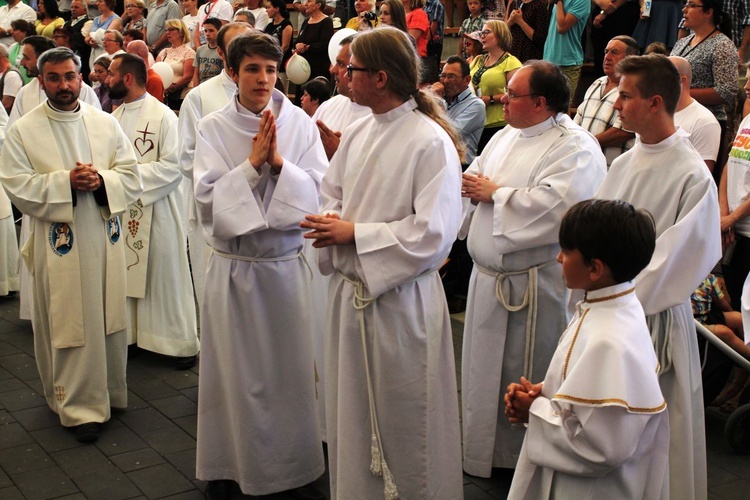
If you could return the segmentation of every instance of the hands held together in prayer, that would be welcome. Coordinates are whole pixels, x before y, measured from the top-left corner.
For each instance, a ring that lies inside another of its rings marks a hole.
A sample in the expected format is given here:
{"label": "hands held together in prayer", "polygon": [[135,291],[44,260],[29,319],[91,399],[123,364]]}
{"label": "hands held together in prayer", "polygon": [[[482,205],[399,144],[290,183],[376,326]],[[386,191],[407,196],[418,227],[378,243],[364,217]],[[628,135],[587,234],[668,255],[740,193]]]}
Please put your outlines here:
{"label": "hands held together in prayer", "polygon": [[504,413],[509,419],[511,423],[528,423],[529,413],[529,409],[534,400],[541,394],[542,388],[542,383],[537,384],[533,384],[522,376],[519,383],[512,383],[508,386],[504,400],[506,406]]}
{"label": "hands held together in prayer", "polygon": [[324,215],[307,215],[304,221],[299,224],[302,228],[311,230],[303,235],[304,238],[316,240],[312,244],[314,248],[322,248],[333,245],[348,245],[354,243],[354,225],[352,222],[341,220],[337,214],[333,213],[328,213]]}
{"label": "hands held together in prayer", "polygon": [[101,187],[101,179],[98,174],[97,170],[93,167],[91,163],[86,163],[76,162],[76,167],[70,171],[70,181],[72,189],[80,191],[95,191]]}
{"label": "hands held together in prayer", "polygon": [[488,177],[481,174],[475,175],[463,173],[462,190],[462,197],[470,198],[473,205],[476,205],[480,202],[493,204],[492,195],[500,186],[492,182]]}
{"label": "hands held together in prayer", "polygon": [[259,131],[253,138],[253,143],[249,161],[256,171],[260,171],[263,164],[268,163],[277,174],[281,169],[283,165],[283,157],[278,153],[275,120],[270,110],[265,110],[262,114]]}

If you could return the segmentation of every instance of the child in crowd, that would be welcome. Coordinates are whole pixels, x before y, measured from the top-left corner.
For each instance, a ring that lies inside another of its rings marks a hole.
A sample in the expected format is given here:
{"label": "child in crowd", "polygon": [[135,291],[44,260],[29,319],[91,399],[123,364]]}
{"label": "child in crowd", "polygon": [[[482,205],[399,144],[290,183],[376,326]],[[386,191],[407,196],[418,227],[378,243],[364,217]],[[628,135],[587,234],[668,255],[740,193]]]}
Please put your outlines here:
{"label": "child in crowd", "polygon": [[468,58],[467,49],[466,45],[471,43],[471,39],[465,39],[464,36],[479,31],[481,31],[486,21],[483,11],[483,0],[468,0],[467,5],[469,12],[469,16],[463,22],[459,30],[459,46],[458,55],[464,58]]}
{"label": "child in crowd", "polygon": [[561,250],[558,256],[567,288],[585,290],[585,298],[577,304],[575,316],[562,336],[543,383],[534,385],[522,377],[520,384],[510,384],[505,397],[506,413],[512,422],[529,424],[508,498],[637,498],[646,499],[667,498],[669,486],[667,479],[669,427],[666,405],[657,377],[658,366],[642,307],[635,293],[634,278],[650,262],[655,246],[655,230],[653,220],[648,213],[622,201],[588,200],[574,205],[563,218],[559,233]]}

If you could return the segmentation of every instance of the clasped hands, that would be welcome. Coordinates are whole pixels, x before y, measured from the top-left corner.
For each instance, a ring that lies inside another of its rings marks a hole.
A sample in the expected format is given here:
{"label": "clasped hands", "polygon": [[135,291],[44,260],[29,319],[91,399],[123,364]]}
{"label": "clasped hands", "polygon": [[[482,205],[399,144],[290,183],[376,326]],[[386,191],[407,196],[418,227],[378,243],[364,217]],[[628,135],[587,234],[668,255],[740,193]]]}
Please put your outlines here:
{"label": "clasped hands", "polygon": [[102,182],[97,170],[93,167],[91,163],[86,163],[76,162],[76,167],[70,171],[70,181],[72,189],[80,191],[94,191],[100,188],[102,184]]}
{"label": "clasped hands", "polygon": [[262,113],[259,131],[253,138],[252,150],[248,159],[251,165],[259,172],[263,164],[268,163],[276,173],[280,172],[283,165],[283,158],[279,153],[277,147],[277,137],[274,117],[270,110],[266,110]]}
{"label": "clasped hands", "polygon": [[492,197],[494,193],[500,186],[491,181],[488,177],[481,174],[474,175],[465,173],[462,176],[462,196],[470,199],[472,204],[476,205],[480,202],[492,204],[493,200]]}
{"label": "clasped hands", "polygon": [[310,231],[304,234],[304,238],[310,239],[314,240],[312,244],[314,248],[322,248],[333,245],[348,245],[354,243],[354,223],[347,221],[341,220],[337,214],[333,213],[328,213],[324,215],[307,215],[300,225],[303,229],[310,229]]}
{"label": "clasped hands", "polygon": [[542,383],[537,384],[533,384],[522,376],[519,383],[512,383],[508,385],[506,393],[504,397],[505,409],[504,413],[509,419],[510,423],[528,423],[529,415],[529,409],[534,400],[541,394],[542,388]]}

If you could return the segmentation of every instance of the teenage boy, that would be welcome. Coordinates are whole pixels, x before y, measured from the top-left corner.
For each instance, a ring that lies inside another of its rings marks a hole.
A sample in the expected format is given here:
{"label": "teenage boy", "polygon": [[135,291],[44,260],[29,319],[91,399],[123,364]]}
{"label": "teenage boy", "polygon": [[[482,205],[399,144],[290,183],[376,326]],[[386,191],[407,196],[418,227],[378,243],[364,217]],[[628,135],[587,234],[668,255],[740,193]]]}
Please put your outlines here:
{"label": "teenage boy", "polygon": [[721,257],[720,222],[716,186],[703,160],[690,143],[687,133],[675,128],[674,115],[680,94],[680,75],[672,62],[663,55],[629,56],[618,63],[616,70],[620,75],[619,96],[614,105],[624,128],[640,135],[636,145],[613,162],[596,196],[601,199],[621,199],[654,214],[657,237],[656,249],[652,260],[637,278],[637,295],[644,309],[660,363],[659,379],[666,400],[670,407],[670,490],[673,499],[706,498],[707,492],[705,434],[701,373],[696,336],[689,297]]}
{"label": "teenage boy", "polygon": [[199,47],[196,51],[193,66],[197,69],[193,74],[193,88],[209,79],[221,73],[223,66],[222,60],[218,53],[217,42],[217,35],[222,26],[222,21],[216,18],[209,18],[204,21],[203,28],[206,40],[206,44]]}
{"label": "teenage boy", "polygon": [[575,316],[562,336],[542,384],[533,385],[523,377],[519,384],[510,384],[505,397],[506,413],[514,423],[528,423],[528,428],[508,498],[630,498],[653,499],[668,497],[667,471],[669,431],[668,415],[656,372],[658,367],[643,309],[635,293],[634,279],[649,262],[655,247],[654,221],[648,213],[622,201],[586,200],[572,207],[563,218],[559,232],[561,252],[557,256],[567,288],[585,290],[584,299],[577,304]]}
{"label": "teenage boy", "polygon": [[[275,38],[256,31],[236,37],[229,46],[227,65],[238,90],[226,106],[198,122],[193,179],[198,213],[208,245],[213,249],[206,268],[205,293],[200,316],[203,347],[201,362],[197,433],[197,478],[209,481],[206,498],[229,498],[236,481],[245,495],[265,495],[293,489],[287,496],[303,495],[298,489],[318,478],[325,471],[315,397],[309,271],[301,255],[303,240],[298,214],[318,212],[318,185],[328,164],[315,124],[274,87],[282,52]],[[321,498],[320,492],[311,492],[313,498]]]}

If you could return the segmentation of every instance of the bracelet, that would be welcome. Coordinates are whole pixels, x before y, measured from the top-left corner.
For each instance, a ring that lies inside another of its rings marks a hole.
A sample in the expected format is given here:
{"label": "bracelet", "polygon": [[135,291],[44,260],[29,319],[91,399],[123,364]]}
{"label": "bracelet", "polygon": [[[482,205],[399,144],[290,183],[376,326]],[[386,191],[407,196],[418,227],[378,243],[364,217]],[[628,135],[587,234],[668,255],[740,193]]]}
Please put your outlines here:
{"label": "bracelet", "polygon": [[495,102],[494,95],[490,95],[489,98],[489,104],[495,104]]}

